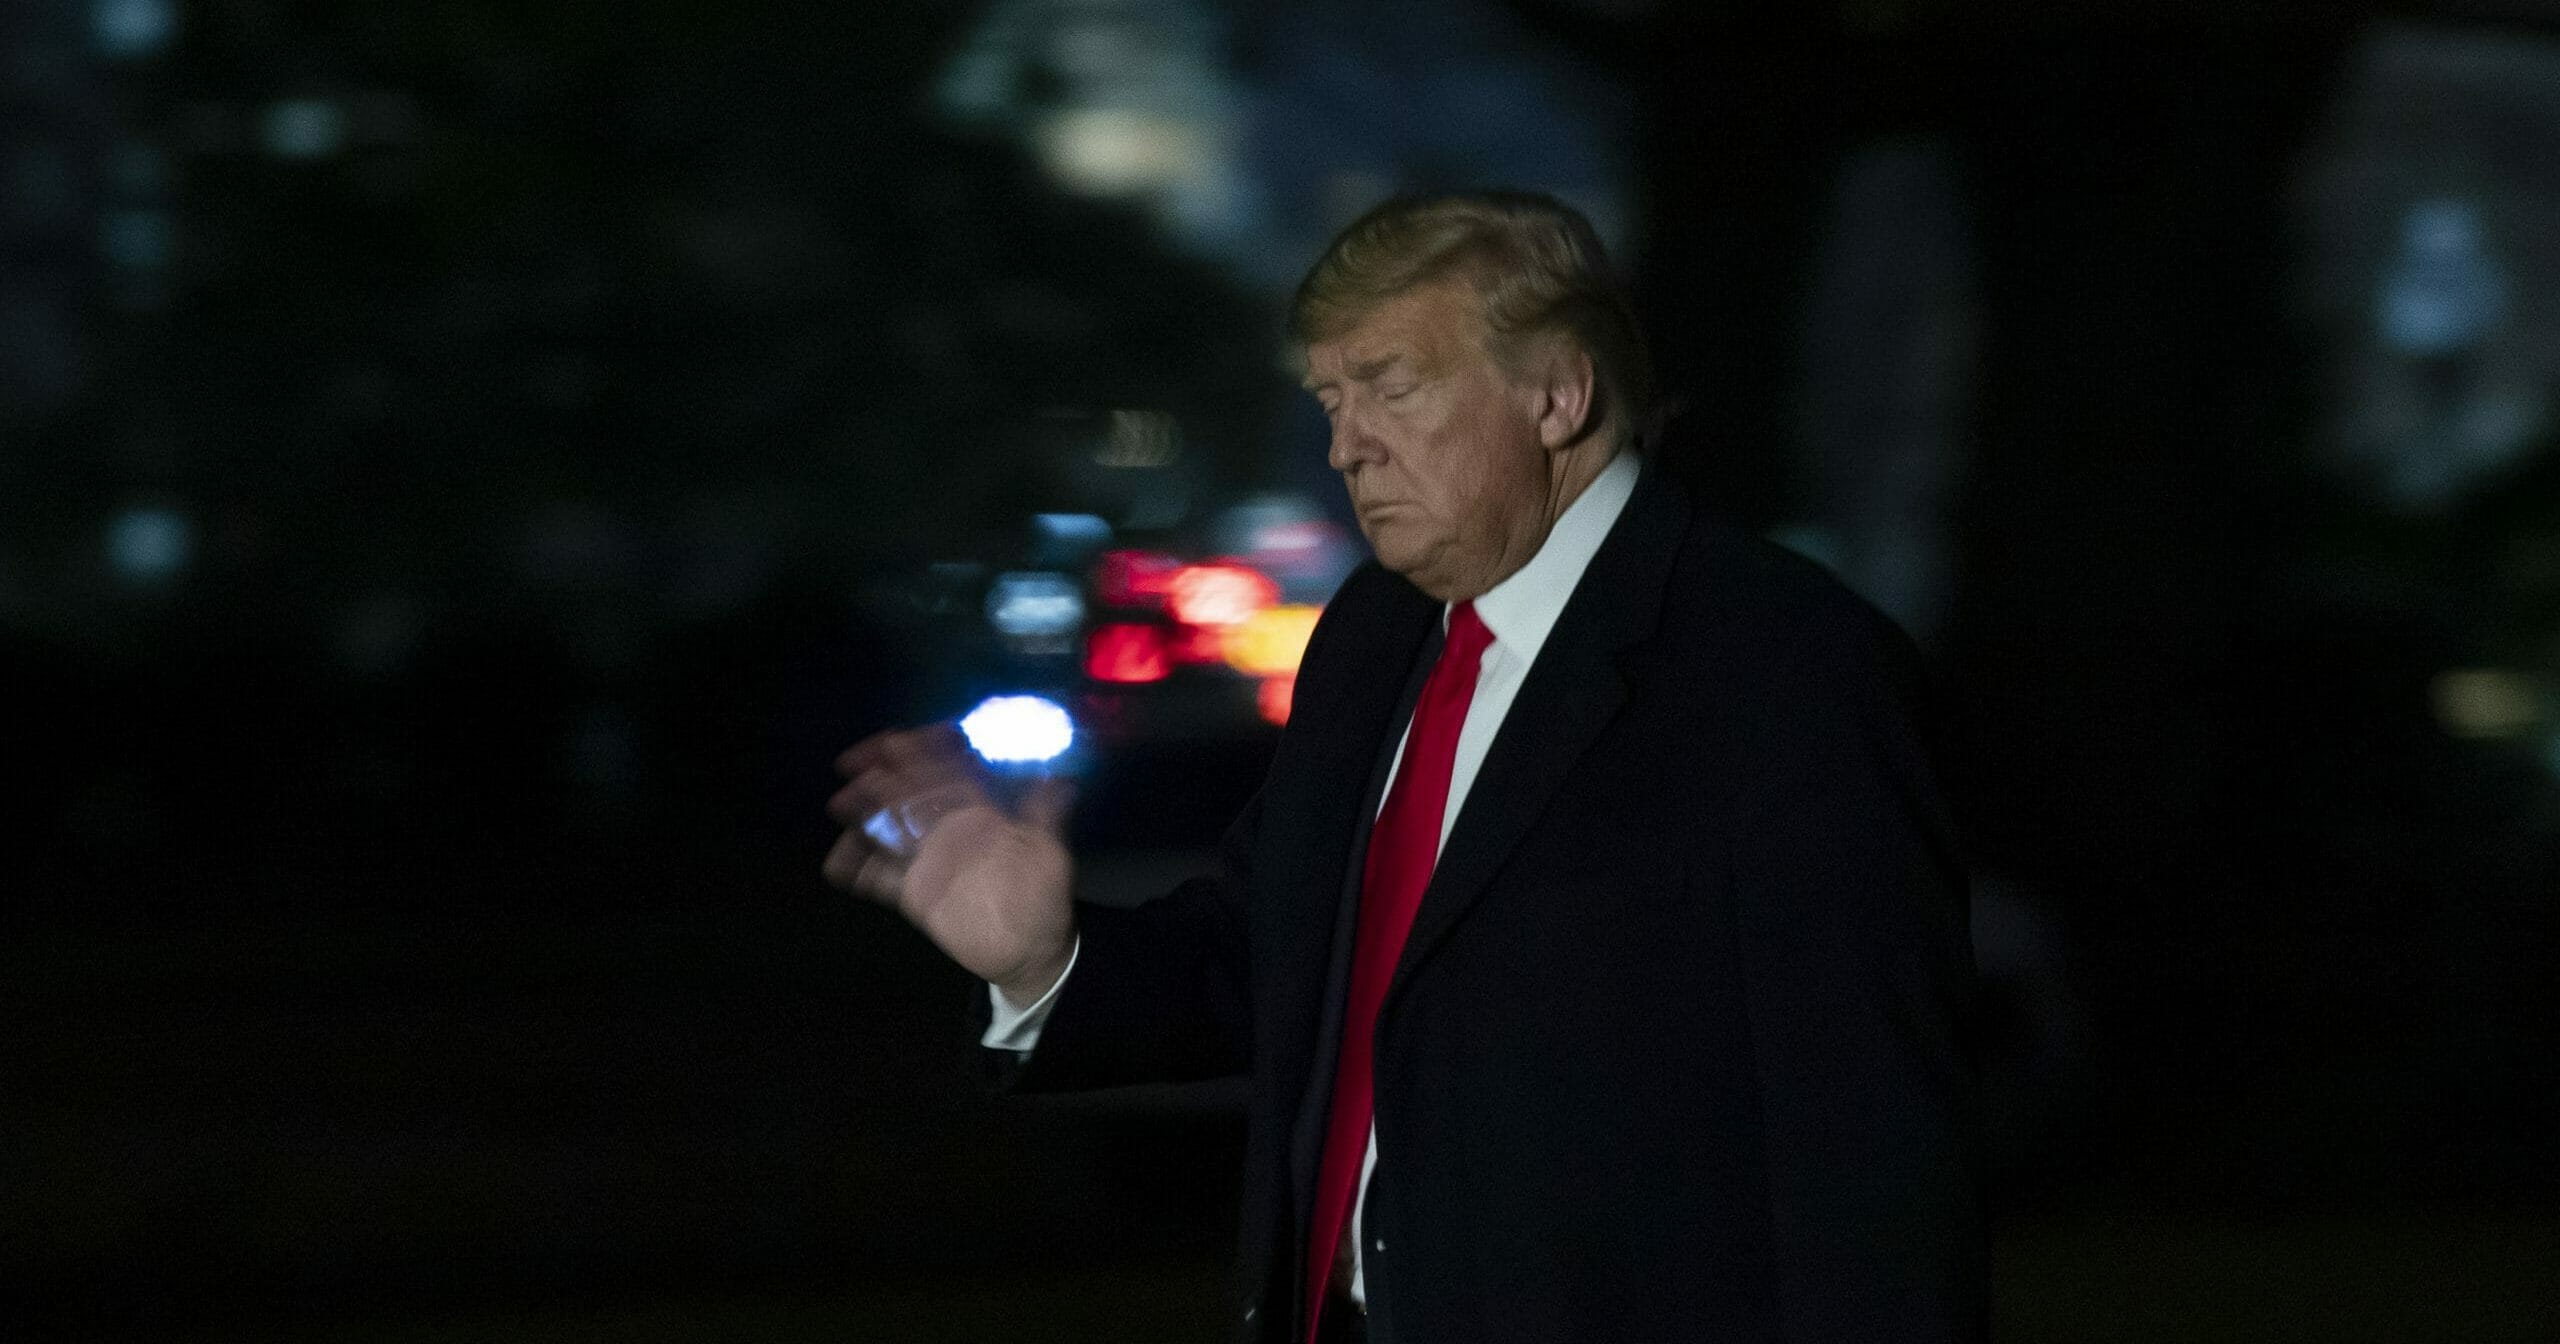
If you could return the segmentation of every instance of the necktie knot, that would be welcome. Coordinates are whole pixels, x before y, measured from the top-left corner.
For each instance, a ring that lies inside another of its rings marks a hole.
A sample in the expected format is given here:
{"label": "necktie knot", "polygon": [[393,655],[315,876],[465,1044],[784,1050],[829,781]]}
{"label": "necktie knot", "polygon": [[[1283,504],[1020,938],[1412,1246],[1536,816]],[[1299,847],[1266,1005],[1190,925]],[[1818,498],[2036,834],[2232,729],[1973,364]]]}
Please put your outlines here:
{"label": "necktie knot", "polygon": [[1457,603],[1450,612],[1443,658],[1458,660],[1465,666],[1475,665],[1493,641],[1493,635],[1477,613],[1471,600]]}

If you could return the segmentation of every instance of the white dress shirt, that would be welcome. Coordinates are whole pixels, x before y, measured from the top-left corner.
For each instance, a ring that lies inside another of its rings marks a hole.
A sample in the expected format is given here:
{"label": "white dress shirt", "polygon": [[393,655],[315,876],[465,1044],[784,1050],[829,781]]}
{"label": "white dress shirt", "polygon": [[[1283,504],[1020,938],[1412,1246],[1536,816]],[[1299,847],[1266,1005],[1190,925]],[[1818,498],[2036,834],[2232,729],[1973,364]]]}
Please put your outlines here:
{"label": "white dress shirt", "polygon": [[[1528,672],[1584,572],[1633,492],[1640,465],[1632,455],[1621,451],[1564,512],[1537,553],[1521,569],[1475,600],[1475,610],[1493,637],[1480,662],[1475,689],[1455,748],[1448,798],[1441,821],[1440,841],[1444,846],[1474,780]],[[986,1047],[1030,1053],[1058,993],[1074,966],[1073,952],[1067,970],[1045,995],[1028,1006],[1016,1006],[991,985],[993,1018],[981,1041]],[[1350,1293],[1364,1303],[1361,1228],[1367,1182],[1379,1156],[1373,1124],[1349,1232],[1353,1269]],[[1401,735],[1388,779],[1400,768],[1404,745]]]}

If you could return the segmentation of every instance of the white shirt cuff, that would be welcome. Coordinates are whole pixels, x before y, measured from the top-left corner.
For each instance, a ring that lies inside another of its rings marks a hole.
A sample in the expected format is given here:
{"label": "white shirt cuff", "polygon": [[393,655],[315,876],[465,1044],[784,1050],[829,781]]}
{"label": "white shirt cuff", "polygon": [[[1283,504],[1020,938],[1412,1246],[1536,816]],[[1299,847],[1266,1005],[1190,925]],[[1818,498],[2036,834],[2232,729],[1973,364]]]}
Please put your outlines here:
{"label": "white shirt cuff", "polygon": [[990,1023],[980,1042],[985,1048],[1010,1050],[1026,1057],[1035,1047],[1041,1031],[1081,949],[1080,934],[1071,949],[1069,961],[1056,982],[1037,1000],[1027,1006],[1018,1007],[991,982],[987,987],[993,1010]]}

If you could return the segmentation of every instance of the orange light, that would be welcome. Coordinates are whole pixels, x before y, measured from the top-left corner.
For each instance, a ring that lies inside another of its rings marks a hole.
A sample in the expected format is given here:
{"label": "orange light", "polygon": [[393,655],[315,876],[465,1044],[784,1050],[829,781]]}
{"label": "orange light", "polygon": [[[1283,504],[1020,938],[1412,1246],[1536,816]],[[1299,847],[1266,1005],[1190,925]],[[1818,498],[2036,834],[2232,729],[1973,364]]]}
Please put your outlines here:
{"label": "orange light", "polygon": [[1256,613],[1223,633],[1222,656],[1236,670],[1259,677],[1284,677],[1294,675],[1321,612],[1320,607],[1293,605],[1273,607]]}
{"label": "orange light", "polygon": [[1105,605],[1128,607],[1154,606],[1161,603],[1166,594],[1168,582],[1182,566],[1174,556],[1155,552],[1122,549],[1104,552],[1098,559],[1095,574],[1096,597]]}
{"label": "orange light", "polygon": [[1276,725],[1285,725],[1291,713],[1294,694],[1294,675],[1265,678],[1259,685],[1257,693],[1257,708],[1264,719]]}
{"label": "orange light", "polygon": [[1268,577],[1241,564],[1218,562],[1183,567],[1173,573],[1166,585],[1173,617],[1187,625],[1225,627],[1239,624],[1257,612],[1273,605],[1278,599],[1277,585]]}
{"label": "orange light", "polygon": [[1158,681],[1169,675],[1170,665],[1164,632],[1155,626],[1120,623],[1100,626],[1092,632],[1086,658],[1086,671],[1097,681],[1128,684]]}

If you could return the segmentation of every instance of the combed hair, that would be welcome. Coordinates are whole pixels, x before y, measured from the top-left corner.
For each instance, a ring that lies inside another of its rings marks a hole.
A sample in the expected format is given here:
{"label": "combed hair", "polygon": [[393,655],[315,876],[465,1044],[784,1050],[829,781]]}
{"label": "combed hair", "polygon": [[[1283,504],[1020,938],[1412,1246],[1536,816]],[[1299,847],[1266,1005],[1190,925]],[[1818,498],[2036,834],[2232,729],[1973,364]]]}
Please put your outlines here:
{"label": "combed hair", "polygon": [[1347,331],[1381,303],[1447,277],[1464,278],[1477,296],[1490,336],[1490,354],[1511,368],[1525,339],[1564,332],[1591,358],[1602,401],[1593,423],[1613,422],[1623,442],[1647,436],[1656,411],[1654,369],[1634,313],[1594,228],[1582,214],[1549,195],[1513,192],[1396,197],[1370,210],[1339,233],[1300,284],[1290,309],[1289,335],[1303,345],[1329,339]]}

